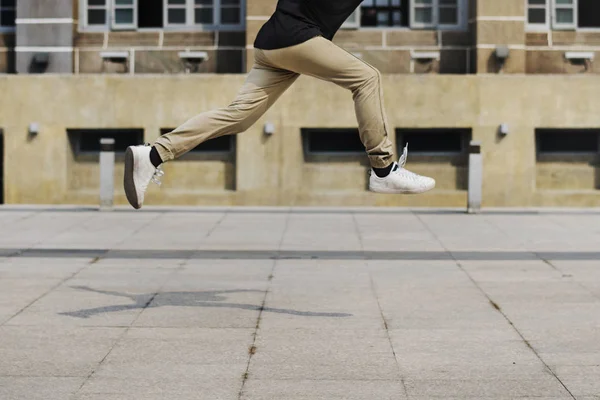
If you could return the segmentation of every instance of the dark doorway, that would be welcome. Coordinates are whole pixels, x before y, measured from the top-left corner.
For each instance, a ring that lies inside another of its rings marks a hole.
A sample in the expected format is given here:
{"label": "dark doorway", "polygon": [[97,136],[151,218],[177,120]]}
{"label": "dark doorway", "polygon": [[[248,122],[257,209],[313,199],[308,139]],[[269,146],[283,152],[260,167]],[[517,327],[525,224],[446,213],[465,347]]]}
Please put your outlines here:
{"label": "dark doorway", "polygon": [[144,0],[139,3],[138,9],[138,28],[163,28],[163,0]]}
{"label": "dark doorway", "polygon": [[583,28],[600,28],[600,2],[597,0],[579,0],[578,7],[579,5],[578,13],[579,19],[578,23],[578,27]]}

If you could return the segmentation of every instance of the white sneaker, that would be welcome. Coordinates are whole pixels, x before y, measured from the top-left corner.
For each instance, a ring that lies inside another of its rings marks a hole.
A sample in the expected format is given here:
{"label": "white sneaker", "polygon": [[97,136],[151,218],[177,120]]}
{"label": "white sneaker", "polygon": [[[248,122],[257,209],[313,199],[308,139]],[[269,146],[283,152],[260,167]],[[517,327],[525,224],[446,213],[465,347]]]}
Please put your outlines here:
{"label": "white sneaker", "polygon": [[130,204],[136,209],[140,209],[143,205],[145,192],[150,182],[152,181],[160,185],[160,179],[164,174],[160,166],[157,168],[150,162],[150,155],[151,147],[147,145],[141,145],[137,146],[131,146],[127,148],[125,155],[124,188],[126,196]]}
{"label": "white sneaker", "polygon": [[372,170],[370,176],[369,189],[374,192],[392,194],[414,194],[423,193],[432,189],[435,187],[435,180],[429,177],[421,176],[405,169],[404,167],[406,163],[408,150],[407,144],[398,163],[394,163],[392,170],[387,177],[379,178]]}

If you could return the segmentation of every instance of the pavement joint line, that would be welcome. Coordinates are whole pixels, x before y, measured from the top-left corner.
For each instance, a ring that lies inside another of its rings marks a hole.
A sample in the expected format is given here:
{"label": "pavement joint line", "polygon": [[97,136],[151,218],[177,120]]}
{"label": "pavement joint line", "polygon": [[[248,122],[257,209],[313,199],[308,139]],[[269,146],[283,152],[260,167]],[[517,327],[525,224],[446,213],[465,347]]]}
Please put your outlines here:
{"label": "pavement joint line", "polygon": [[576,400],[576,398],[566,385],[545,361],[517,327],[504,311],[501,306],[490,297],[490,296],[477,282],[462,265],[458,260],[456,263],[459,268],[471,281],[484,296],[485,296],[496,311],[500,313],[503,317],[519,336],[523,342],[540,361],[548,372],[558,381],[571,397],[572,399]]}
{"label": "pavement joint line", "polygon": [[[372,275],[369,270],[369,274],[371,290],[376,300],[378,307],[379,312],[381,317],[386,335],[396,366],[405,396],[407,399],[409,398],[408,391],[405,380],[402,374],[402,370],[395,351],[389,330],[387,321],[384,314],[376,288]],[[367,268],[369,267],[367,261]]]}
{"label": "pavement joint line", "polygon": [[76,271],[67,277],[56,284],[26,305],[26,306],[22,308],[16,313],[0,323],[0,327],[7,324],[13,319],[22,313],[27,309],[40,300],[76,276],[82,271],[92,265],[90,261]]}
{"label": "pavement joint line", "polygon": [[267,276],[268,285],[266,289],[260,306],[254,331],[252,337],[252,342],[248,349],[248,359],[245,371],[242,376],[242,381],[238,395],[238,400],[242,399],[245,384],[249,377],[250,371],[251,361],[257,350],[256,343],[257,338],[261,320],[264,309],[265,309],[267,297],[270,290],[272,279],[277,261],[273,259],[273,264],[268,277]]}
{"label": "pavement joint line", "polygon": [[135,229],[131,232],[129,236],[127,236],[121,240],[121,241],[116,244],[117,247],[122,244],[126,242],[129,239],[133,237],[149,225],[154,222],[158,219],[164,215],[160,213],[153,218],[140,225],[137,229]]}
{"label": "pavement joint line", "polygon": [[[275,269],[277,265],[277,259],[273,259],[273,264],[267,279],[267,286],[259,311],[251,345],[249,347],[247,364],[246,369],[242,377],[242,381],[238,395],[238,400],[242,399],[244,388],[249,377],[250,371],[251,361],[257,350],[256,343],[263,312],[265,308],[268,294],[270,292],[275,273]],[[278,245],[278,249],[280,249],[285,239],[285,236],[288,230],[290,218],[289,212],[286,217],[283,230]]]}
{"label": "pavement joint line", "polygon": [[[543,364],[546,369],[561,385],[565,389],[572,399],[577,400],[573,393],[569,390],[565,384],[542,358],[508,316],[502,309],[500,305],[495,301],[492,298],[478,283],[464,267],[458,259],[453,259],[456,265],[468,278],[472,283],[488,301],[493,308],[502,315],[505,320],[519,336],[523,342],[538,359]],[[417,218],[423,222],[425,226],[432,234],[438,243],[447,251],[449,251],[441,240],[429,226],[417,216]]]}
{"label": "pavement joint line", "polygon": [[4,321],[0,325],[3,326],[9,323],[13,319],[22,313],[27,309],[50,293],[52,292],[74,277],[80,272],[84,269],[90,265],[84,265],[74,273],[62,280],[37,297],[22,308],[13,315]]}
{"label": "pavement joint line", "polygon": [[222,216],[218,219],[211,229],[206,233],[205,238],[205,239],[210,237],[212,234],[221,224],[226,218],[228,215],[228,211],[225,211]]}
{"label": "pavement joint line", "polygon": [[[375,298],[386,335],[387,340],[396,366],[405,397],[408,399],[408,391],[396,353],[394,347],[389,330],[387,321],[384,314],[373,277],[370,270],[370,266],[368,260],[365,260],[364,264],[368,272],[370,283],[371,292]],[[361,250],[364,252],[364,241],[355,213],[353,213],[352,218],[356,233],[358,237]]]}

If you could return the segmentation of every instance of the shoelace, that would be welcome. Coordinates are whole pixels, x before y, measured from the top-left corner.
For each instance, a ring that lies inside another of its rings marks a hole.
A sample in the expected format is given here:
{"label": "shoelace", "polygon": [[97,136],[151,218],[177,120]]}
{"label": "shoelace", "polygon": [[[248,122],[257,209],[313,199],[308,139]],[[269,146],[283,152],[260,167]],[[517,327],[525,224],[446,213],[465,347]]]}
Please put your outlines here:
{"label": "shoelace", "polygon": [[398,167],[393,170],[392,172],[404,175],[405,177],[414,181],[419,179],[420,177],[419,175],[408,170],[403,168],[406,164],[408,155],[408,142],[403,149],[403,153],[399,160],[397,164]]}
{"label": "shoelace", "polygon": [[399,167],[402,168],[404,167],[407,161],[408,153],[408,143],[404,146],[403,153],[400,158],[398,162]]}
{"label": "shoelace", "polygon": [[[162,185],[161,179],[164,175],[164,171],[162,170],[161,166],[158,166],[155,171],[151,179],[151,181],[160,186]],[[149,143],[145,143],[144,145],[149,147],[153,146]]]}
{"label": "shoelace", "polygon": [[161,186],[162,182],[161,181],[162,176],[164,176],[164,172],[160,166],[158,167],[157,167],[151,179],[151,181],[158,185],[159,186]]}

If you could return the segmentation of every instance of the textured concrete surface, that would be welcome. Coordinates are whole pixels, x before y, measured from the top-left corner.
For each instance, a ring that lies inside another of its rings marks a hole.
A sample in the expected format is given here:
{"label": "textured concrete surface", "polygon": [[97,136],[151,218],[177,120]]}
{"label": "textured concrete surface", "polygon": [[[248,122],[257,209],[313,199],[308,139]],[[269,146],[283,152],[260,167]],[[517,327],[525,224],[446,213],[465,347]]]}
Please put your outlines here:
{"label": "textured concrete surface", "polygon": [[[535,131],[540,128],[564,129],[574,135],[572,129],[600,127],[600,116],[596,105],[600,103],[600,79],[591,74],[530,76],[519,74],[439,75],[392,74],[381,77],[390,129],[471,128],[471,139],[481,142],[483,161],[483,207],[600,207],[600,165],[596,154],[547,155],[537,158]],[[366,154],[321,156],[306,154],[301,132],[302,128],[343,128],[356,126],[355,108],[349,91],[307,76],[300,78],[251,128],[235,137],[235,151],[223,158],[217,154],[192,154],[164,165],[163,186],[151,185],[145,199],[146,205],[311,206],[466,207],[466,152],[434,156],[419,155],[409,146],[408,169],[437,179],[437,189],[419,196],[388,196],[367,191],[368,168]],[[68,140],[68,129],[127,128],[143,129],[143,142],[154,143],[163,128],[175,127],[200,112],[225,106],[232,101],[245,79],[243,75],[200,74],[184,75],[162,75],[85,74],[73,76],[38,74],[0,76],[0,126],[4,142],[4,203],[9,204],[98,204],[99,163],[93,155],[77,155]],[[122,185],[123,156],[117,155],[115,171],[115,204],[127,205]],[[27,138],[26,131],[32,120],[40,124],[40,135]],[[509,124],[510,134],[499,138],[498,128],[501,123]],[[273,123],[275,133],[267,138],[263,132],[266,121]],[[401,138],[395,132],[389,135],[396,145]],[[508,63],[520,60],[511,54]],[[564,49],[556,52],[564,60]]]}
{"label": "textured concrete surface", "polygon": [[481,215],[467,215],[455,210],[256,208],[118,210],[104,213],[78,208],[0,207],[0,400],[243,399],[581,399],[600,399],[600,210],[523,210],[489,211]]}

